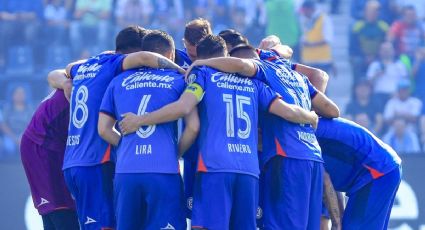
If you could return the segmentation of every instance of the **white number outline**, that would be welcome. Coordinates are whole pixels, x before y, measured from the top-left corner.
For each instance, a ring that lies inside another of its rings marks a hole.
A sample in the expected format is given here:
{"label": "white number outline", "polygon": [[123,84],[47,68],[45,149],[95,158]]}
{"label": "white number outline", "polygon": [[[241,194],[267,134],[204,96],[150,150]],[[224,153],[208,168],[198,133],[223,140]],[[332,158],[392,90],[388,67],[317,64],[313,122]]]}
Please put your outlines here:
{"label": "white number outline", "polygon": [[[235,100],[236,98],[236,115],[238,119],[242,119],[246,124],[245,130],[238,129],[237,134],[239,138],[244,139],[249,138],[251,130],[251,122],[250,118],[248,114],[244,109],[244,105],[251,105],[251,98],[244,96],[236,95]],[[234,117],[233,100],[233,95],[229,94],[223,94],[223,100],[226,105],[226,131],[227,137],[235,137]]]}
{"label": "white number outline", "polygon": [[[89,92],[87,87],[83,85],[78,88],[78,89],[75,96],[75,103],[76,103],[72,116],[72,121],[73,125],[77,128],[82,128],[87,121],[88,119],[89,111],[86,103],[88,99],[89,96]],[[78,109],[82,111],[82,115],[81,119],[77,119],[77,113]]]}
{"label": "white number outline", "polygon": [[[155,131],[156,129],[156,125],[151,125],[145,128],[141,127],[135,133],[141,138],[147,138],[152,135]],[[147,106],[151,98],[151,95],[144,95],[141,100],[138,110],[138,115],[142,115],[148,113],[146,112]]]}

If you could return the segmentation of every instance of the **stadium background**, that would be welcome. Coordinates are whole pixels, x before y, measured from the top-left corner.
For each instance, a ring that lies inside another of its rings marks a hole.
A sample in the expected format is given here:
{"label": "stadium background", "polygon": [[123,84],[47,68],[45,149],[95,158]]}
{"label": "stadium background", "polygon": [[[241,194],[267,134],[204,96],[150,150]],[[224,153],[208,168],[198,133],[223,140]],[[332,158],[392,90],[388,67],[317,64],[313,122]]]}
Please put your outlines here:
{"label": "stadium background", "polygon": [[[185,22],[196,17],[204,17],[211,21],[214,33],[227,28],[233,28],[245,34],[253,45],[257,45],[265,35],[277,34],[284,43],[294,48],[294,61],[303,61],[299,51],[303,48],[305,35],[313,22],[306,17],[306,10],[303,6],[303,0],[87,0],[0,0],[0,229],[25,229],[28,223],[37,229],[37,216],[28,201],[29,191],[18,153],[20,137],[36,106],[50,90],[45,79],[49,70],[63,67],[70,61],[88,56],[106,49],[113,49],[113,37],[120,28],[130,24],[137,24],[147,28],[166,30],[172,35],[178,48],[183,48],[182,38]],[[425,109],[418,103],[408,104],[412,101],[425,102],[425,1],[413,0],[381,0],[377,1],[357,0],[317,0],[314,16],[323,15],[330,20],[324,20],[324,29],[319,32],[332,49],[332,60],[327,67],[331,77],[327,93],[340,107],[344,115],[369,128],[377,135],[393,145],[403,160],[403,179],[392,214],[390,228],[404,230],[425,228],[425,184],[421,177],[425,163]],[[411,94],[404,100],[398,100],[399,91],[410,88]],[[407,122],[400,114],[415,111],[422,111],[410,115],[414,117]],[[386,59],[394,47],[394,58]],[[414,10],[405,10],[410,4]],[[395,112],[396,108],[407,110]],[[385,80],[374,80],[378,77]],[[392,43],[384,43],[389,39]]]}

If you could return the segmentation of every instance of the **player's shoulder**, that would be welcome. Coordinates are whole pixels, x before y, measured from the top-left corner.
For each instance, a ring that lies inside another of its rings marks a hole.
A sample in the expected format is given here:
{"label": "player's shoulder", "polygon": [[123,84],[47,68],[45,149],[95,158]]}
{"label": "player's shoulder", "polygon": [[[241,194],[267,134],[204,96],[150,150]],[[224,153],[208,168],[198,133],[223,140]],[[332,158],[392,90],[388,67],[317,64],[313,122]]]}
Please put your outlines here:
{"label": "player's shoulder", "polygon": [[179,49],[175,49],[175,63],[185,69],[189,68],[189,67],[192,63],[192,62],[189,57],[186,51],[186,50]]}

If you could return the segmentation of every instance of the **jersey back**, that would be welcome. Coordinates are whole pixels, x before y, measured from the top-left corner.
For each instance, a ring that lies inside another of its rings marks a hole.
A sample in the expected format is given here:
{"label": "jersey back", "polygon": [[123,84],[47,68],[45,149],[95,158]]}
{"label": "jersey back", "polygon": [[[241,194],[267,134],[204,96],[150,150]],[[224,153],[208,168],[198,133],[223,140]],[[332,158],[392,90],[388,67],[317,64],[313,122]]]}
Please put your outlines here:
{"label": "jersey back", "polygon": [[[260,163],[262,167],[273,157],[277,155],[304,160],[310,160],[322,162],[321,151],[315,135],[313,127],[309,124],[301,124],[290,122],[271,114],[263,114],[260,120],[263,137],[263,151],[260,155]],[[290,69],[290,64],[286,63],[278,57],[274,61],[260,60],[256,61],[259,73],[257,75],[259,79],[267,84],[274,90],[282,96],[282,98],[286,103],[300,106],[306,110],[310,111],[312,98],[317,94],[317,90],[313,86],[306,77]]]}
{"label": "jersey back", "polygon": [[100,105],[105,91],[108,85],[115,76],[122,72],[122,63],[125,56],[120,54],[114,54],[109,53],[98,55],[90,58],[85,62],[80,64],[74,65],[71,70],[71,76],[73,83],[73,87],[71,95],[70,108],[70,120],[63,169],[76,166],[93,166],[110,160],[110,147],[99,135],[97,129],[98,118]]}
{"label": "jersey back", "polygon": [[[185,84],[184,77],[175,70],[165,69],[141,68],[127,71],[121,74],[111,82],[104,96],[100,111],[109,115],[117,120],[121,120],[121,115],[125,113],[130,112],[140,115],[157,110],[164,106],[177,100],[185,88]],[[142,127],[134,133],[122,137],[117,149],[116,173],[178,173],[177,130],[177,121],[172,122]]]}
{"label": "jersey back", "polygon": [[184,69],[187,70],[192,63],[192,62],[188,55],[186,50],[176,49],[175,52],[175,63]]}
{"label": "jersey back", "polygon": [[199,148],[198,171],[209,172],[228,172],[249,174],[258,177],[259,173],[257,150],[258,132],[257,134],[258,111],[268,111],[269,104],[279,96],[260,81],[240,77],[234,74],[223,73],[208,67],[195,67],[189,74],[189,79],[194,80],[188,87],[186,91],[195,94],[200,101],[198,108],[201,124],[201,128],[198,140]]}
{"label": "jersey back", "polygon": [[396,152],[388,145],[383,142],[368,130],[357,124],[348,120],[341,118],[330,119],[320,118],[318,127],[316,131],[316,135],[323,152],[323,158],[325,162],[325,168],[329,174],[336,190],[351,193],[355,191],[371,181],[380,177],[388,173],[401,164],[401,161]]}

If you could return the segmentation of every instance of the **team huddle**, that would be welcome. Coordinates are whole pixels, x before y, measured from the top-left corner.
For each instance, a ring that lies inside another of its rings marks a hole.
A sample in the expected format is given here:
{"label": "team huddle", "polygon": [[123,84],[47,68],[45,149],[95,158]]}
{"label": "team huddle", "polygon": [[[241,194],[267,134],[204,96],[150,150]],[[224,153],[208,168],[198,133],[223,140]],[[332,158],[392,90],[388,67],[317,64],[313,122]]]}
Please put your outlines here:
{"label": "team huddle", "polygon": [[[188,228],[186,218],[191,219],[191,228],[212,230],[241,229],[245,230],[326,229],[330,218],[333,229],[387,229],[391,209],[401,178],[401,160],[392,149],[364,128],[339,116],[339,108],[324,94],[329,76],[321,70],[289,61],[293,50],[281,43],[276,36],[265,37],[258,48],[252,47],[244,36],[236,31],[229,29],[213,36],[208,20],[196,19],[186,24],[184,35],[185,50],[175,49],[173,38],[165,32],[130,26],[120,31],[116,38],[116,51],[109,51],[70,64],[63,70],[52,71],[48,77],[49,84],[57,89],[41,103],[22,138],[21,150],[22,160],[30,185],[34,204],[42,217],[45,229],[112,229],[183,230]],[[184,173],[180,172],[179,158],[184,160]],[[346,205],[340,192],[344,192],[349,199]]]}

